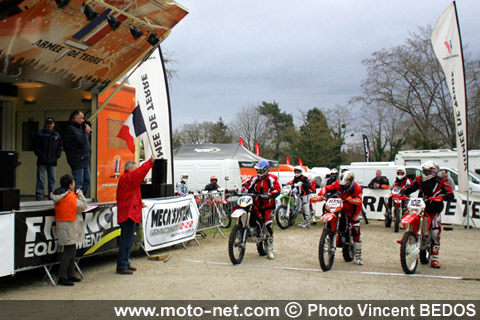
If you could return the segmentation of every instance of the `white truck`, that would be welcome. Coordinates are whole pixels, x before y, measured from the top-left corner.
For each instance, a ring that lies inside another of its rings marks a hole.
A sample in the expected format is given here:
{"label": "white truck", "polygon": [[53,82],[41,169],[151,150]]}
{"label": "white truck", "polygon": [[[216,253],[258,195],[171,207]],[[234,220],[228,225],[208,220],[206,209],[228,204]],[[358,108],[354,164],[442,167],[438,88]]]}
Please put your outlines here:
{"label": "white truck", "polygon": [[214,175],[218,177],[218,185],[224,189],[233,190],[241,187],[242,183],[239,164],[237,160],[174,160],[174,186],[180,181],[182,174],[188,174],[189,178],[187,183],[190,191],[196,191],[203,190],[206,185],[210,183],[210,177]]}
{"label": "white truck", "polygon": [[[440,167],[452,168],[453,169],[458,170],[458,160],[457,151],[446,149],[440,149],[436,150],[415,150],[399,151],[395,157],[395,164],[405,166],[421,166],[421,164],[427,161],[432,160],[438,163]],[[474,172],[478,175],[480,175],[480,150],[471,150],[468,152],[469,160],[469,170]]]}

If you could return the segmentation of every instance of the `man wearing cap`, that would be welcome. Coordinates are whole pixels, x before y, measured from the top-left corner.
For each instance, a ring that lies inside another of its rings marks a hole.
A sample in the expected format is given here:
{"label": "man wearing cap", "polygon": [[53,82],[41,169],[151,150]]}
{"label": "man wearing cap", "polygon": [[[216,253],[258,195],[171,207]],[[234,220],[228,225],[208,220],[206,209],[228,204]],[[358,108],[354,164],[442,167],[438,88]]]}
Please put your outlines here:
{"label": "man wearing cap", "polygon": [[34,152],[37,157],[37,171],[36,194],[36,200],[43,200],[45,188],[44,186],[45,178],[46,172],[48,176],[48,194],[54,191],[56,180],[56,172],[57,160],[61,155],[63,148],[59,133],[54,130],[55,125],[54,118],[48,117],[45,122],[44,128],[37,132],[34,139]]}

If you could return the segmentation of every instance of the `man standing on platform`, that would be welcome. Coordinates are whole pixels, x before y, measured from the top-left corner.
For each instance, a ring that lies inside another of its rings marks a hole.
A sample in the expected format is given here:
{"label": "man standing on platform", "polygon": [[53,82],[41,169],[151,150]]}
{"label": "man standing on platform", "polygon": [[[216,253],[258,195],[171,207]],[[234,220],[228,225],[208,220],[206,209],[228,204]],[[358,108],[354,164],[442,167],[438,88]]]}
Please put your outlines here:
{"label": "man standing on platform", "polygon": [[117,222],[120,226],[121,232],[118,258],[117,263],[116,273],[123,275],[132,275],[136,268],[131,265],[129,260],[134,239],[135,228],[140,224],[142,217],[142,209],[144,206],[142,200],[140,184],[144,181],[145,177],[151,168],[154,166],[155,154],[152,154],[152,158],[144,163],[143,165],[137,168],[137,164],[133,161],[127,161],[124,166],[125,172],[120,178],[118,184],[116,197],[117,205]]}

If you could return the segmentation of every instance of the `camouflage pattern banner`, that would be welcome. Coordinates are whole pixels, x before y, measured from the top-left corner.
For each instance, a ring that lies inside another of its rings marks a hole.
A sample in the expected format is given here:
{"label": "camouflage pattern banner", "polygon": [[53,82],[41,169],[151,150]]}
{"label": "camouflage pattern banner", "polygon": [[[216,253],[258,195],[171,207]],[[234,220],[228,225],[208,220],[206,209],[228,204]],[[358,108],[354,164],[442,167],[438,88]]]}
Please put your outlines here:
{"label": "camouflage pattern banner", "polygon": [[[187,10],[174,2],[167,0],[111,0],[87,1],[88,5],[97,13],[96,17],[90,14],[90,21],[84,13],[83,0],[71,0],[64,8],[60,8],[54,0],[12,0],[2,2],[0,14],[0,73],[7,74],[19,81],[37,81],[65,87],[100,93],[114,83],[152,49],[152,45],[147,40],[154,33],[159,39],[187,15]],[[131,25],[141,30],[141,35],[135,40],[130,31]],[[108,22],[112,17],[122,24],[113,31]],[[111,9],[110,5],[123,11],[126,15]],[[133,16],[146,22],[141,25]]]}

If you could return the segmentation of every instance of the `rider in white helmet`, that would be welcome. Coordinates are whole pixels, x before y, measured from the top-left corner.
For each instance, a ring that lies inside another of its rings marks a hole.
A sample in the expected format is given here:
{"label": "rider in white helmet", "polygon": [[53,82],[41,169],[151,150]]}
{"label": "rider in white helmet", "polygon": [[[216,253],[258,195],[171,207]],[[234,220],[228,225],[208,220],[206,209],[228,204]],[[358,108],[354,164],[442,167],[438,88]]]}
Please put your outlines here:
{"label": "rider in white helmet", "polygon": [[188,186],[187,182],[188,178],[189,177],[187,173],[183,173],[179,182],[177,182],[176,187],[176,195],[181,196],[186,196],[188,193]]}

